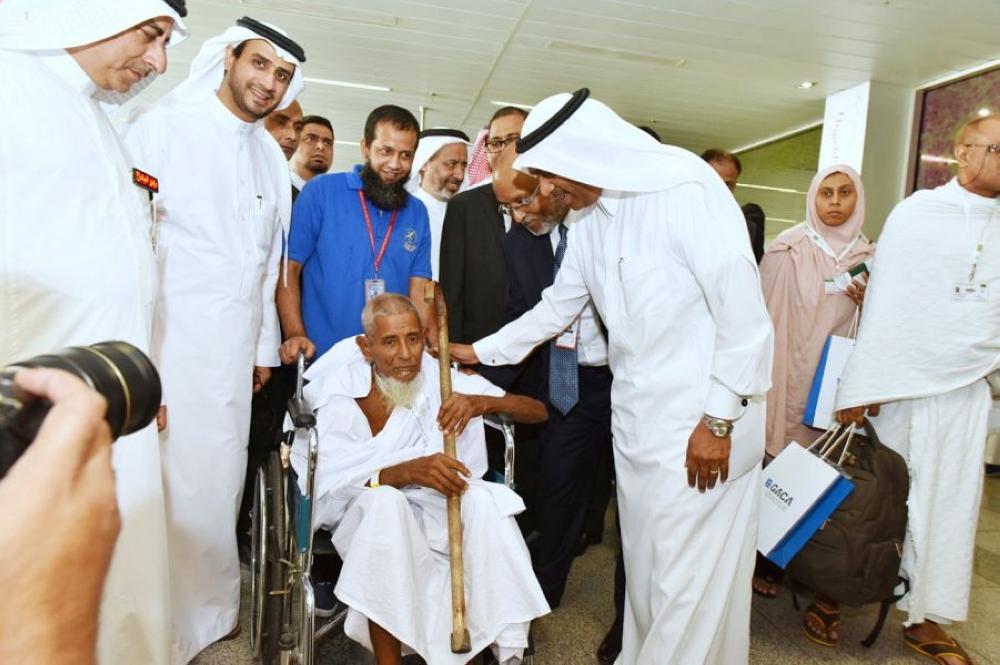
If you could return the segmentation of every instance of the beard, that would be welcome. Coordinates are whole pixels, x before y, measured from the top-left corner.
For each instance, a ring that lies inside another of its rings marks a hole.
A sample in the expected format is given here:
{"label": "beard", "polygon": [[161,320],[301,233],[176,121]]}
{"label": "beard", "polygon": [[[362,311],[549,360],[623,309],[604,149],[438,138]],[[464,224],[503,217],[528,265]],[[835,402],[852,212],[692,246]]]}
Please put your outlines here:
{"label": "beard", "polygon": [[548,235],[558,226],[559,222],[546,221],[539,223],[540,227],[538,230],[533,229],[532,227],[526,224],[523,225],[530,233],[537,237]]}
{"label": "beard", "polygon": [[233,102],[241,112],[258,120],[263,119],[276,109],[282,98],[275,95],[268,106],[264,107],[259,105],[250,90],[251,84],[237,74],[234,70],[227,77],[227,82]]}
{"label": "beard", "polygon": [[410,177],[405,177],[391,183],[386,183],[371,167],[370,162],[366,162],[360,173],[363,191],[366,197],[382,210],[391,211],[398,210],[405,206],[408,196],[405,185]]}
{"label": "beard", "polygon": [[410,381],[403,381],[390,377],[381,375],[376,368],[374,372],[374,382],[382,400],[389,412],[398,406],[411,408],[422,388],[423,378],[420,374]]}

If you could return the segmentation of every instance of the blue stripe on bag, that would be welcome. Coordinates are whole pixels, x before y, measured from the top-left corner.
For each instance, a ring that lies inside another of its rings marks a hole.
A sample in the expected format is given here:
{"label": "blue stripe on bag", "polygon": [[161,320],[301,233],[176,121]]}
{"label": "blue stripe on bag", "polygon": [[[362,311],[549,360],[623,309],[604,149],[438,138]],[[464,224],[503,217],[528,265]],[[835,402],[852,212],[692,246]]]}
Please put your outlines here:
{"label": "blue stripe on bag", "polygon": [[830,516],[854,489],[854,484],[846,476],[840,476],[823,495],[796,523],[766,556],[771,561],[784,569],[792,559],[805,545],[815,532],[819,530]]}
{"label": "blue stripe on bag", "polygon": [[815,421],[817,405],[823,382],[826,370],[826,366],[831,345],[832,337],[828,336],[824,345],[817,368],[812,381],[803,417],[803,423],[810,425]]}

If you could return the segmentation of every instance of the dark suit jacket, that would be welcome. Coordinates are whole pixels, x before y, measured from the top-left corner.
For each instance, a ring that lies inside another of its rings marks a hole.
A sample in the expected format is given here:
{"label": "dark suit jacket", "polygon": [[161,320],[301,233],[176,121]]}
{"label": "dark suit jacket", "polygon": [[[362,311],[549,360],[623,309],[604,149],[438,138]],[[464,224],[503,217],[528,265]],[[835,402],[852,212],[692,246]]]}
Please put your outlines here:
{"label": "dark suit jacket", "polygon": [[765,214],[761,207],[754,203],[748,203],[741,207],[746,221],[752,249],[758,265],[761,261],[764,253],[765,227]]}
{"label": "dark suit jacket", "polygon": [[[505,310],[505,322],[513,321],[534,307],[541,299],[542,292],[554,282],[554,257],[549,236],[535,236],[519,224],[514,224],[504,240],[508,286]],[[516,379],[517,385],[523,388],[525,394],[531,394],[547,402],[547,380],[548,344],[541,344],[520,366],[520,371]]]}
{"label": "dark suit jacket", "polygon": [[461,193],[450,200],[447,206],[441,238],[439,275],[448,310],[450,341],[458,343],[472,343],[497,331],[504,323],[504,309],[507,285],[507,279],[504,254],[504,239],[505,233],[503,217],[498,210],[499,205],[491,186],[487,184]]}

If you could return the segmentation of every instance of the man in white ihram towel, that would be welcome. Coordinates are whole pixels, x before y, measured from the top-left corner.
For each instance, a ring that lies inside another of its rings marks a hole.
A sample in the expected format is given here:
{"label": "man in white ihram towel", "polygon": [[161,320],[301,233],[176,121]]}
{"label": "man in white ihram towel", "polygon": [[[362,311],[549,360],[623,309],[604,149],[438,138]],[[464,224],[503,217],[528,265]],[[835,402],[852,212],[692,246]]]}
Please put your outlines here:
{"label": "man in white ihram towel", "polygon": [[[456,345],[453,356],[462,362],[513,363],[572,323],[591,297],[608,330],[612,388],[612,428],[627,589],[621,664],[746,663],[749,651],[750,581],[754,562],[760,471],[764,442],[764,397],[770,385],[772,334],[742,213],[726,186],[713,169],[688,151],[658,143],[583,91],[549,97],[535,106],[525,122],[514,167],[539,176],[541,194],[557,197],[583,214],[574,225],[558,275],[534,309],[471,347]],[[571,333],[556,343],[575,345]]]}
{"label": "man in white ihram towel", "polygon": [[958,166],[957,177],[936,189],[917,192],[894,207],[881,234],[856,345],[841,377],[836,402],[841,422],[860,422],[867,405],[880,405],[881,413],[873,424],[882,440],[906,458],[910,473],[909,514],[900,572],[909,581],[910,589],[897,606],[908,614],[903,639],[918,652],[942,658],[947,663],[971,662],[939,625],[967,619],[977,522],[983,487],[983,463],[991,394],[986,378],[1000,366],[1000,117],[971,120],[960,132],[954,150]]}

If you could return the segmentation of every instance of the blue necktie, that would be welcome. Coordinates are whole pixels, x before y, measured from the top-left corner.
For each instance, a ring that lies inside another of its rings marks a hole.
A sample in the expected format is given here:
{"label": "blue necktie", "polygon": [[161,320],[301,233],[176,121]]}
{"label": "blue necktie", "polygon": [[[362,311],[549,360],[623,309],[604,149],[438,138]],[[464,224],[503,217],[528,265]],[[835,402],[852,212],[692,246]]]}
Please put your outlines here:
{"label": "blue necktie", "polygon": [[[549,401],[559,412],[565,415],[574,407],[578,400],[578,387],[577,350],[558,347],[554,338],[550,343],[549,376]],[[567,245],[567,228],[564,224],[560,224],[558,230],[560,237],[556,250],[554,264],[554,274],[557,274],[565,254]]]}

